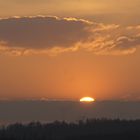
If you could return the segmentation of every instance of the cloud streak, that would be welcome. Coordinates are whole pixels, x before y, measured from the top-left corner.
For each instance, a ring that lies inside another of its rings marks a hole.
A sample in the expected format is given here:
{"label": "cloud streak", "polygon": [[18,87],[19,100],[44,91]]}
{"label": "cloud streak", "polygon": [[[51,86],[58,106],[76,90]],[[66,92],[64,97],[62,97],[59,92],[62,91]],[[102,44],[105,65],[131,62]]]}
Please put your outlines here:
{"label": "cloud streak", "polygon": [[59,53],[82,50],[81,49],[95,54],[106,55],[122,55],[131,54],[135,52],[136,48],[140,46],[140,26],[134,26],[124,27],[117,25],[113,24],[109,25],[106,25],[102,23],[91,22],[86,20],[73,18],[61,18],[50,16],[35,16],[33,17],[15,17],[3,19],[0,19],[0,54],[20,55],[41,54],[55,55]]}

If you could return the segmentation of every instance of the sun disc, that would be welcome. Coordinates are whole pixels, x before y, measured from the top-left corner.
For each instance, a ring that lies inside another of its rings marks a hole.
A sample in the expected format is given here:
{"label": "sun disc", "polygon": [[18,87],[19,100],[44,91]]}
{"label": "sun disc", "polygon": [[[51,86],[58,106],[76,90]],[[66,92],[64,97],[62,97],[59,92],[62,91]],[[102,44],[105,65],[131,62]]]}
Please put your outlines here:
{"label": "sun disc", "polygon": [[96,100],[94,98],[90,97],[84,97],[80,99],[80,102],[94,102]]}

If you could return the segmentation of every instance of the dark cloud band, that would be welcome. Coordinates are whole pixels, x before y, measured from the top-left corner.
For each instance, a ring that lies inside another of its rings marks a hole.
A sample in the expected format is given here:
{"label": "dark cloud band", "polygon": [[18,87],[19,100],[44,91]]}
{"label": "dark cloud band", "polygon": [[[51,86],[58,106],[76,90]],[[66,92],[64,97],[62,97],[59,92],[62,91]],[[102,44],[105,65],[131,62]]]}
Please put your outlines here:
{"label": "dark cloud band", "polygon": [[80,19],[72,18],[65,18],[51,17],[37,16],[35,17],[16,17],[4,19],[0,19],[0,53],[6,53],[15,52],[19,54],[24,54],[26,51],[26,54],[31,52],[42,53],[47,53],[71,51],[73,50],[76,51],[80,48],[90,51],[96,54],[126,54],[133,53],[136,49],[136,47],[140,45],[140,39],[139,35],[140,29],[139,30],[135,27],[121,27],[117,25],[106,25],[98,23],[95,23]]}

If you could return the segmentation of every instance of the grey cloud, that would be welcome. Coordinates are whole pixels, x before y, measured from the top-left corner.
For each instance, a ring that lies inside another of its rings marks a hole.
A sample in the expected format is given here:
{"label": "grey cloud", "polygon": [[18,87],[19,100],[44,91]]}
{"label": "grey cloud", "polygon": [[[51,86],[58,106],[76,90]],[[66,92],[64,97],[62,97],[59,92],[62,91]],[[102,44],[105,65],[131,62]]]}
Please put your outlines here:
{"label": "grey cloud", "polygon": [[70,18],[47,17],[41,16],[34,17],[16,17],[4,19],[0,19],[0,54],[5,54],[3,53],[15,55],[34,54],[42,53],[49,54],[54,54],[71,51],[77,51],[80,49],[91,52],[95,54],[108,55],[120,55],[134,53],[139,45],[140,47],[140,30],[139,26],[132,26],[126,27],[113,24],[111,25],[106,25],[102,23],[90,22],[82,19]]}
{"label": "grey cloud", "polygon": [[135,46],[140,45],[140,38],[137,38],[137,37],[133,39],[134,38],[125,37],[127,36],[121,36],[123,37],[119,37],[116,42],[118,48],[119,46],[121,49],[130,48]]}
{"label": "grey cloud", "polygon": [[34,48],[37,49],[50,47],[57,46],[62,46],[67,47],[72,45],[76,42],[86,38],[89,34],[90,33],[86,31],[85,27],[89,26],[89,24],[83,21],[79,20],[61,19],[54,17],[24,17],[20,18],[16,18],[2,19],[0,21],[0,39],[1,41],[6,43],[7,46],[14,47]]}

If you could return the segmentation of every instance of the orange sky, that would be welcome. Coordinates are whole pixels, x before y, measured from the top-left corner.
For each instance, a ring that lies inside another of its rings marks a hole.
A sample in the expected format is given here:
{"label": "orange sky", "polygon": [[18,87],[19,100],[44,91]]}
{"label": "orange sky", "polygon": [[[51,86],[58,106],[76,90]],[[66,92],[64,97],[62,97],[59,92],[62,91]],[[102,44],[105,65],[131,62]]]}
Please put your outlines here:
{"label": "orange sky", "polygon": [[51,15],[65,17],[81,17],[88,18],[94,20],[98,20],[98,22],[110,22],[114,23],[114,22],[127,24],[128,22],[132,24],[135,23],[139,24],[139,19],[136,17],[139,17],[140,9],[139,11],[140,4],[139,0],[127,0],[127,4],[126,5],[126,0],[66,0],[16,0],[6,0],[0,0],[0,10],[1,8],[0,17],[19,16],[42,15]]}
{"label": "orange sky", "polygon": [[[48,0],[13,0],[12,2],[9,0],[0,0],[1,15],[0,26],[0,99],[15,99],[53,98],[74,99],[78,99],[84,96],[91,96],[98,100],[107,100],[111,99],[120,100],[134,100],[140,98],[140,73],[139,75],[140,67],[139,61],[140,59],[140,31],[139,20],[133,20],[140,14],[139,7],[140,3],[139,0],[128,0],[126,5],[126,0],[81,0],[80,2],[77,0],[66,1]],[[20,16],[18,17],[9,18],[13,16]]]}

